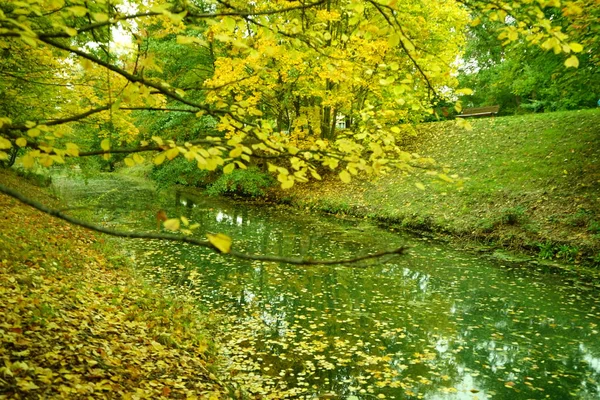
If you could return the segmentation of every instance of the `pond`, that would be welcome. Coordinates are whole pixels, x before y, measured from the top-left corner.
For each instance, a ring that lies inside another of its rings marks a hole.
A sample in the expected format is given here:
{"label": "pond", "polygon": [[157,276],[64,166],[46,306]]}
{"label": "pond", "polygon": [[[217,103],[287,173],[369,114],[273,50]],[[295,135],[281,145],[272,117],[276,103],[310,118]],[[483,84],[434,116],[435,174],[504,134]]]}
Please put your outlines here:
{"label": "pond", "polygon": [[536,264],[509,264],[455,249],[445,244],[382,229],[365,220],[322,216],[283,207],[245,204],[188,193],[158,195],[151,187],[134,181],[104,176],[85,184],[78,180],[58,180],[59,191],[76,206],[92,207],[94,221],[119,229],[156,230],[155,211],[163,207],[169,216],[183,216],[200,225],[199,232],[222,232],[232,237],[234,249],[251,253],[322,258],[343,258],[408,244],[408,254],[362,263],[355,266],[296,266],[277,263],[238,260],[190,245],[138,240],[125,241],[132,258],[148,277],[173,291],[191,294],[207,311],[225,315],[218,337],[229,360],[228,374],[251,391],[256,398],[401,399],[600,399],[600,302],[597,283],[578,280],[574,274],[552,272]]}

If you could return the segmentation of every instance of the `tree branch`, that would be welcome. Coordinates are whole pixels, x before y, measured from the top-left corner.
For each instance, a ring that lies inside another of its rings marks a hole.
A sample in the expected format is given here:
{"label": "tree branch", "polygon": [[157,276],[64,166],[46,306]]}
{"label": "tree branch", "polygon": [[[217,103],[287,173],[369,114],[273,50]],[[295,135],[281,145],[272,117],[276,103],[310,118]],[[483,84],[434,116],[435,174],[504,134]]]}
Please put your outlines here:
{"label": "tree branch", "polygon": [[[265,16],[278,14],[301,9],[305,9],[317,6],[323,4],[327,0],[320,0],[315,2],[274,10],[257,11],[245,10],[241,10],[212,13],[199,13],[187,12],[189,17],[201,19],[210,19],[228,16],[248,17],[249,16]],[[77,35],[88,31],[107,26],[114,25],[121,21],[146,17],[160,16],[165,14],[162,12],[149,11],[133,14],[118,16],[105,21],[92,23],[77,29]],[[63,32],[55,32],[51,33],[38,33],[38,38],[69,38],[73,36]],[[181,9],[170,12],[173,14],[177,14],[188,11]],[[19,36],[17,35],[9,35],[12,36]]]}
{"label": "tree branch", "polygon": [[[133,239],[153,239],[192,244],[193,245],[207,248],[215,252],[220,253],[218,249],[207,240],[202,240],[188,236],[180,236],[172,234],[161,234],[120,231],[110,229],[75,218],[65,214],[59,210],[48,207],[17,192],[12,189],[0,184],[0,192],[12,197],[42,212],[70,223],[91,230],[112,236]],[[263,261],[278,262],[299,265],[322,265],[353,264],[359,261],[378,258],[389,255],[402,255],[408,247],[402,246],[392,250],[381,251],[376,253],[344,259],[334,260],[317,260],[310,258],[294,258],[266,255],[249,254],[233,251],[221,254],[226,256],[229,255],[239,259]]]}
{"label": "tree branch", "polygon": [[[74,122],[85,118],[89,116],[109,109],[112,105],[106,105],[101,107],[89,110],[89,111],[69,117],[60,119],[43,121],[38,123],[37,125],[41,125],[52,126],[59,125],[70,122]],[[5,125],[0,128],[0,132],[3,131],[24,131],[30,129],[24,125]],[[18,138],[18,136],[14,136],[9,133],[9,137]]]}

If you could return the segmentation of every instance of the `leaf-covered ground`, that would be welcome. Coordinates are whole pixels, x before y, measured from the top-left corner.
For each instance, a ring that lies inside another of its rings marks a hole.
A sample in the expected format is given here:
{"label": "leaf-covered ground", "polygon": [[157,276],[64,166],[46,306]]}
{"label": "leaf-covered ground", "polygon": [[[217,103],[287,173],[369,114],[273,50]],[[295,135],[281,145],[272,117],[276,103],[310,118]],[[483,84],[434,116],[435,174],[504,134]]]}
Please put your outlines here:
{"label": "leaf-covered ground", "polygon": [[[115,251],[110,251],[111,244],[87,231],[67,225],[0,194],[0,399],[93,398],[155,399],[160,398],[228,398],[224,385],[213,375],[214,348],[206,333],[207,317],[185,300],[166,295],[157,287],[147,285],[127,264]],[[24,184],[21,179],[2,170],[0,182],[19,188],[28,195],[57,205],[57,201],[35,187]]]}
{"label": "leaf-covered ground", "polygon": [[600,265],[600,110],[588,110],[471,120],[473,131],[458,128],[452,121],[424,124],[416,129],[414,138],[405,138],[406,149],[425,157],[432,157],[437,163],[437,174],[416,170],[409,177],[397,171],[372,182],[355,180],[349,185],[341,184],[337,178],[298,187],[279,195],[303,207],[315,208],[330,212],[365,216],[423,231],[430,230],[448,233],[455,237],[474,238],[505,247],[537,253],[540,258]]}

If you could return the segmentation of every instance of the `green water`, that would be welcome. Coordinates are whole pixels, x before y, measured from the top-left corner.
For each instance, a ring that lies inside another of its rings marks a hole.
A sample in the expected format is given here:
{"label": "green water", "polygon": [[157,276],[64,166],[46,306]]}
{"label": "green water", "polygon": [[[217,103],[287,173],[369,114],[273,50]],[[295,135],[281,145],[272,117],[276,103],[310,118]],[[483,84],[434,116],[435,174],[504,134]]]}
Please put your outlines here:
{"label": "green water", "polygon": [[463,252],[435,242],[390,232],[360,220],[325,217],[278,207],[252,206],[187,194],[159,196],[147,187],[108,179],[92,181],[89,186],[62,182],[60,191],[76,204],[92,207],[87,215],[108,226],[123,229],[150,230],[157,228],[152,211],[164,207],[170,216],[182,215],[201,225],[200,232],[223,232],[233,237],[235,250],[264,254],[311,256],[315,258],[342,258],[406,244],[412,246],[408,254],[350,267],[303,267],[272,263],[241,261],[192,246],[152,241],[127,241],[127,248],[139,267],[150,278],[177,293],[190,293],[210,312],[225,315],[218,337],[228,358],[227,373],[233,381],[242,382],[255,396],[264,398],[403,399],[600,399],[600,304],[598,282],[581,282],[572,274],[551,272],[535,264],[504,265],[480,255]]}

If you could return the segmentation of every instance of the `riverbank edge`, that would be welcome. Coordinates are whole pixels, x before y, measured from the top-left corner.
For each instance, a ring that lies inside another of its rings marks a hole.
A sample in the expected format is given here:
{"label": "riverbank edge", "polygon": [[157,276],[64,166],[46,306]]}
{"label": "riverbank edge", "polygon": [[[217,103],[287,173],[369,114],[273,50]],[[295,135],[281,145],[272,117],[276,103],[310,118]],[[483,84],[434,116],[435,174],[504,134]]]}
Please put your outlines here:
{"label": "riverbank edge", "polygon": [[[216,399],[232,397],[231,388],[218,378],[220,361],[212,324],[218,324],[218,317],[208,315],[183,296],[174,296],[146,280],[120,248],[122,243],[65,223],[31,208],[8,196],[0,195],[0,202],[4,223],[0,225],[0,293],[3,300],[0,312],[0,398],[70,398],[79,396],[137,398],[179,397]],[[1,183],[16,189],[30,197],[56,207],[64,207],[64,203],[50,191],[33,185],[9,170],[3,170],[0,179]]]}
{"label": "riverbank edge", "polygon": [[[309,184],[300,191],[294,189],[286,191],[278,189],[272,190],[265,199],[264,203],[342,217],[349,217],[368,220],[387,230],[399,232],[406,232],[419,237],[425,237],[450,244],[466,251],[480,253],[503,262],[516,264],[533,263],[558,271],[575,269],[583,274],[594,277],[598,276],[599,261],[594,259],[596,250],[583,242],[566,242],[547,236],[530,237],[528,231],[517,226],[510,226],[510,236],[505,236],[503,231],[499,230],[491,233],[485,233],[476,225],[463,226],[460,230],[453,229],[451,221],[443,224],[429,215],[421,215],[413,212],[405,214],[388,215],[380,213],[374,208],[364,204],[348,202],[348,196],[342,195],[335,197],[319,196],[319,191],[311,191],[310,187],[331,185],[337,193],[354,190],[345,188],[334,178],[326,179],[322,182]],[[566,262],[562,260],[547,260],[539,257],[540,251],[538,245],[541,241],[553,247],[564,246],[568,248],[577,248],[582,256],[574,262]],[[361,182],[349,184],[353,188],[361,186]],[[237,198],[238,201],[249,201],[244,198]]]}

